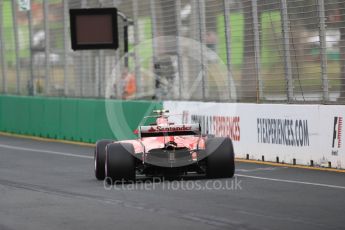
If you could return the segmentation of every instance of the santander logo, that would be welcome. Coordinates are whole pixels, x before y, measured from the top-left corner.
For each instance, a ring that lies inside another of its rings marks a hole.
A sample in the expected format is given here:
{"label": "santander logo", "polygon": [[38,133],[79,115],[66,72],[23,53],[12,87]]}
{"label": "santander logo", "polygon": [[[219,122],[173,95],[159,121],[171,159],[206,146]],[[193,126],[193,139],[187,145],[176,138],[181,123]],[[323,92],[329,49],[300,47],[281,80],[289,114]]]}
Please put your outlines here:
{"label": "santander logo", "polygon": [[152,133],[150,132],[155,132],[157,130],[155,128],[151,126],[151,128],[147,131],[149,132]]}
{"label": "santander logo", "polygon": [[162,126],[158,126],[154,127],[152,125],[148,131],[149,132],[172,132],[187,131],[191,131],[192,129],[192,127],[191,126],[187,126],[183,125],[184,126],[171,126],[167,127]]}

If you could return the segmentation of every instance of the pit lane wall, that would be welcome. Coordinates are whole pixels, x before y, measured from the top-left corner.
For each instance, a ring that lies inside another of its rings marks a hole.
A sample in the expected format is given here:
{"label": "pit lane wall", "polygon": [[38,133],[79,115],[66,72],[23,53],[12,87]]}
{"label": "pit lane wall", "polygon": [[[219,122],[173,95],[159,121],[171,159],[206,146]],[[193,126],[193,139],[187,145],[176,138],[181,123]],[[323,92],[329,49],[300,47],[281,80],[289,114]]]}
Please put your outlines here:
{"label": "pit lane wall", "polygon": [[344,126],[345,106],[329,105],[296,105],[264,104],[237,104],[202,102],[190,102],[164,101],[164,108],[177,113],[183,113],[182,117],[176,117],[174,122],[200,122],[204,133],[213,134],[217,136],[229,136],[233,141],[237,158],[247,158],[247,153],[250,159],[259,160],[274,162],[278,161],[290,164],[309,165],[313,164],[328,167],[330,163],[332,168],[345,168],[345,151]]}
{"label": "pit lane wall", "polygon": [[129,139],[137,137],[132,132],[137,127],[143,116],[150,113],[154,108],[162,108],[162,104],[157,102],[145,101],[131,101],[92,99],[62,98],[28,97],[22,96],[0,96],[0,131],[4,132],[50,138],[84,142],[93,143],[100,139]]}

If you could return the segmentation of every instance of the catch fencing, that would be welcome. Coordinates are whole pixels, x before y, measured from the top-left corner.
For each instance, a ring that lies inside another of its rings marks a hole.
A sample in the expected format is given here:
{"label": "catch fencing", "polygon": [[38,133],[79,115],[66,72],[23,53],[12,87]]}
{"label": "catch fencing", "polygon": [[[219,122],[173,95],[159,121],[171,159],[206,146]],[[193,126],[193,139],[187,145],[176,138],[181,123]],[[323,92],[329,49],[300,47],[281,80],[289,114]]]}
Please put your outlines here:
{"label": "catch fencing", "polygon": [[[345,102],[345,1],[339,0],[165,0],[31,0],[29,10],[23,9],[22,1],[0,0],[0,91],[5,94],[98,98],[180,100],[239,102],[334,103],[341,104]],[[117,7],[121,13],[119,20],[120,47],[117,51],[113,50],[80,51],[74,52],[70,49],[69,8]]]}

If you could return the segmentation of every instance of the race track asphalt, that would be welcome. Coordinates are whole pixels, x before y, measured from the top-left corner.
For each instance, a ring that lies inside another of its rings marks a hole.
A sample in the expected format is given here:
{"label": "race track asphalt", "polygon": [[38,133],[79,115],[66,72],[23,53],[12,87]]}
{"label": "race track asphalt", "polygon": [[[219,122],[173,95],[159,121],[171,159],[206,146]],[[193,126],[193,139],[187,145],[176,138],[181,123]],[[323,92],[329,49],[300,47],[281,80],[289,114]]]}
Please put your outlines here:
{"label": "race track asphalt", "polygon": [[93,170],[93,148],[59,143],[55,143],[0,136],[0,230],[29,230],[80,229],[84,230],[105,229],[221,229],[251,230],[258,229],[314,229],[345,229],[345,173],[329,172],[243,163],[236,163],[236,177],[232,179],[208,180],[201,177],[190,176],[178,181],[167,181],[163,182],[141,179],[135,184],[116,185],[105,188],[103,182],[95,180]]}

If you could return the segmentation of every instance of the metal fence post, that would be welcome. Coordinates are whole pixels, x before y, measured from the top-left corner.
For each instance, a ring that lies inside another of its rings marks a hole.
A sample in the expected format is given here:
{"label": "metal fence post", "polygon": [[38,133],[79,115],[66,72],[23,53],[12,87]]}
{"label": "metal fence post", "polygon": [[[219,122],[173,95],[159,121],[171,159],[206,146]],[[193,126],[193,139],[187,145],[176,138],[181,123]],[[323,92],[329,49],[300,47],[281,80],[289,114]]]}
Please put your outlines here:
{"label": "metal fence post", "polygon": [[[86,65],[89,69],[88,63],[87,65],[87,61],[86,52],[85,54],[83,50],[80,54],[81,62],[80,69],[81,67],[80,76],[80,83],[79,87],[80,93],[80,97],[83,97],[84,95],[84,77],[85,79],[87,74],[86,71]],[[81,4],[81,8],[86,8],[87,6],[87,0],[82,0]]]}
{"label": "metal fence post", "polygon": [[[122,69],[120,55],[120,48],[117,48],[115,52],[115,60],[114,58],[115,64],[115,68],[112,73],[114,74],[116,87],[116,93],[115,95],[117,99],[121,99],[123,94],[123,90],[122,73]],[[119,1],[117,0],[113,0],[113,4],[116,8],[119,3]]]}
{"label": "metal fence post", "polygon": [[118,48],[115,52],[115,72],[114,72],[116,80],[115,79],[116,85],[116,97],[117,99],[121,99],[123,94],[123,86],[121,70],[120,55],[120,51]]}
{"label": "metal fence post", "polygon": [[85,62],[86,58],[84,53],[81,53],[79,57],[80,58],[78,63],[79,67],[79,72],[78,70],[79,76],[79,96],[82,97],[84,96],[83,90],[84,84],[84,79],[86,71],[85,68]]}
{"label": "metal fence post", "polygon": [[95,68],[94,69],[94,76],[95,82],[93,92],[94,90],[94,96],[97,97],[97,96],[100,97],[101,91],[101,84],[100,86],[102,68],[100,63],[101,55],[101,51],[100,49],[97,53],[95,52],[94,60],[93,64]]}
{"label": "metal fence post", "polygon": [[197,3],[199,14],[198,12],[199,20],[199,29],[200,49],[201,66],[202,82],[202,100],[205,101],[206,97],[206,86],[207,88],[206,81],[206,73],[205,69],[207,64],[207,60],[205,60],[205,51],[204,46],[206,29],[205,22],[205,4],[204,0],[198,0]]}
{"label": "metal fence post", "polygon": [[259,26],[258,9],[257,0],[252,0],[252,8],[254,37],[255,60],[256,77],[257,97],[257,102],[258,102],[262,99],[263,93],[263,91],[262,82],[260,70],[261,72],[261,58],[260,35]]}
{"label": "metal fence post", "polygon": [[[7,66],[5,52],[4,43],[5,45],[4,38],[4,26],[2,18],[0,18],[0,51],[1,59],[2,85],[2,93],[5,94],[7,93]],[[0,16],[3,17],[3,1],[0,1]]]}
{"label": "metal fence post", "polygon": [[50,94],[50,41],[49,22],[49,12],[48,1],[43,1],[43,18],[44,22],[45,42],[45,94],[48,95]]}
{"label": "metal fence post", "polygon": [[140,44],[139,29],[138,9],[138,0],[133,0],[133,11],[134,31],[134,58],[135,66],[136,86],[136,93],[137,97],[142,95],[142,84],[141,67],[141,63],[140,56],[138,48],[139,42]]}
{"label": "metal fence post", "polygon": [[159,81],[158,77],[156,73],[156,65],[155,67],[157,60],[157,27],[156,23],[157,21],[155,5],[155,0],[150,0],[150,6],[151,18],[152,36],[152,52],[153,58],[152,56],[153,66],[153,70],[155,81],[155,96],[158,98],[155,98],[159,100],[162,98],[160,98],[161,96],[159,92],[159,89],[157,89],[157,81]]}
{"label": "metal fence post", "polygon": [[223,2],[224,10],[224,18],[225,32],[226,46],[227,66],[227,81],[229,93],[229,98],[231,101],[231,79],[233,79],[232,73],[231,58],[231,42],[230,15],[230,8],[229,4],[230,2],[228,0],[224,0]]}
{"label": "metal fence post", "polygon": [[184,80],[183,73],[183,60],[181,38],[182,34],[181,33],[182,22],[181,21],[181,0],[176,0],[176,16],[177,24],[176,22],[177,29],[176,27],[177,34],[176,45],[177,49],[178,69],[178,75],[179,75],[178,79],[178,83],[179,91],[178,89],[179,95],[179,99],[182,99],[182,92],[183,78]]}
{"label": "metal fence post", "polygon": [[68,56],[69,46],[68,48],[69,42],[69,36],[68,17],[68,0],[63,0],[63,18],[64,22],[63,26],[64,34],[64,71],[64,76],[63,80],[64,88],[64,96],[67,96],[68,94],[68,85],[67,81],[68,69]]}
{"label": "metal fence post", "polygon": [[12,3],[12,14],[13,28],[15,47],[16,66],[16,93],[19,94],[20,94],[20,75],[21,77],[20,70],[21,70],[20,65],[19,43],[18,30],[17,24],[16,5],[16,1],[13,0]]}
{"label": "metal fence post", "polygon": [[[35,92],[34,87],[34,72],[33,47],[33,35],[32,16],[32,12],[33,11],[29,10],[27,12],[28,23],[29,37],[30,56],[30,77],[29,81],[28,86],[29,95],[33,96]],[[30,8],[31,10],[31,5]]]}
{"label": "metal fence post", "polygon": [[324,0],[318,0],[319,16],[320,24],[319,29],[320,43],[321,51],[320,49],[321,61],[321,65],[322,81],[323,97],[323,101],[325,102],[329,101],[329,93],[328,72],[327,60],[326,41],[326,29],[325,18],[326,20],[325,13],[325,7]]}
{"label": "metal fence post", "polygon": [[288,102],[292,102],[290,101],[293,100],[294,93],[294,89],[292,75],[291,52],[290,54],[290,24],[288,15],[287,2],[286,0],[281,0],[281,4],[282,22],[283,35],[284,53],[285,74],[285,76],[287,84],[287,98]]}
{"label": "metal fence post", "polygon": [[100,50],[99,53],[99,64],[98,75],[99,73],[98,80],[96,78],[98,86],[98,94],[97,92],[98,97],[101,97],[105,94],[103,94],[105,82],[105,70],[104,72],[105,64],[105,55],[104,50]]}
{"label": "metal fence post", "polygon": [[155,39],[157,35],[157,27],[156,23],[157,19],[155,5],[155,0],[150,0],[150,7],[151,19],[152,35],[152,39],[153,45],[152,43],[153,53],[153,57],[156,58],[157,45]]}
{"label": "metal fence post", "polygon": [[[102,97],[103,85],[105,73],[104,68],[104,50],[100,50],[97,52],[97,56],[95,53],[94,63],[95,67],[95,82],[94,80],[95,86],[95,92],[94,96],[97,97]],[[98,3],[99,3],[99,7],[102,8],[104,3],[103,0],[99,0]]]}

